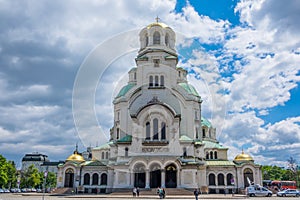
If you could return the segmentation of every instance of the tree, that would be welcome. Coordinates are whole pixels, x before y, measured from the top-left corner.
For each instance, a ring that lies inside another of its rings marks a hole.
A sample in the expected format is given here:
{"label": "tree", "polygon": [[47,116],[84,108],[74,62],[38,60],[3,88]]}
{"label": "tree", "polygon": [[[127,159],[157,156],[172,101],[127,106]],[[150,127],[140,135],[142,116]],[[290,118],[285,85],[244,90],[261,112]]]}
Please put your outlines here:
{"label": "tree", "polygon": [[[47,174],[46,181],[46,188],[55,188],[56,186],[57,179],[56,174],[52,172],[48,172]],[[40,172],[40,176],[41,178],[40,183],[40,187],[41,189],[44,182],[44,172]]]}
{"label": "tree", "polygon": [[14,187],[16,184],[16,169],[15,165],[13,161],[7,161],[6,158],[1,155],[0,156],[0,188],[5,187],[3,188],[7,188]]}
{"label": "tree", "polygon": [[30,188],[34,188],[40,184],[41,180],[40,174],[37,168],[34,167],[34,165],[30,165],[26,170],[21,173],[21,187]]}
{"label": "tree", "polygon": [[293,177],[289,180],[293,180],[297,181],[297,185],[299,186],[298,179],[298,167],[296,161],[297,160],[292,157],[291,157],[287,160],[288,164],[288,169],[293,173]]}

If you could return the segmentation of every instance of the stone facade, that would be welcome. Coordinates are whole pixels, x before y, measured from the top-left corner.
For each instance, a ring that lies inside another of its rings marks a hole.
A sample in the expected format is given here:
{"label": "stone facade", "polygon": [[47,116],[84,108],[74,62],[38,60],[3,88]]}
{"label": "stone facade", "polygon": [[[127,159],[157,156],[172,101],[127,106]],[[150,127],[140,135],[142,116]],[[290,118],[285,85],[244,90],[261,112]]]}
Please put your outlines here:
{"label": "stone facade", "polygon": [[[229,161],[227,157],[227,148],[220,145],[216,138],[216,130],[209,121],[201,115],[202,99],[193,86],[188,83],[186,70],[177,66],[178,58],[175,48],[176,35],[172,29],[163,23],[155,22],[142,29],[139,36],[141,45],[136,59],[136,66],[129,71],[129,83],[123,87],[114,99],[114,124],[110,133],[110,141],[106,144],[92,149],[92,159],[88,161],[81,159],[67,159],[66,163],[59,166],[58,187],[76,187],[85,192],[110,192],[118,189],[138,187],[143,188],[155,188],[159,187],[170,188],[200,188],[204,191],[208,191],[212,193],[231,192],[239,188],[243,188],[248,185],[248,180],[261,184],[261,174],[260,165],[255,164],[251,156],[243,153],[237,156],[234,161]],[[80,156],[76,150],[74,156]]]}

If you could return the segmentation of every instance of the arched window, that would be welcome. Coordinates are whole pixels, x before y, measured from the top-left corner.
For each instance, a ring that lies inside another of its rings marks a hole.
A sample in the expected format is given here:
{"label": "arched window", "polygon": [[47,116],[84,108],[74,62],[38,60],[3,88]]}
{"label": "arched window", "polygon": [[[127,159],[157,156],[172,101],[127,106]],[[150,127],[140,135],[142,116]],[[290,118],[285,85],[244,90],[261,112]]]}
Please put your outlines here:
{"label": "arched window", "polygon": [[136,80],[136,72],[134,72],[134,80]]}
{"label": "arched window", "polygon": [[216,185],[215,182],[215,175],[213,174],[209,174],[209,185]]}
{"label": "arched window", "polygon": [[148,46],[148,34],[146,34],[145,37],[145,46]]}
{"label": "arched window", "polygon": [[210,159],[213,159],[213,152],[211,150],[210,155]]}
{"label": "arched window", "polygon": [[206,157],[207,161],[209,158],[209,154],[210,153],[206,152]]}
{"label": "arched window", "polygon": [[86,185],[90,185],[90,176],[87,172],[84,176],[84,183],[82,184]]}
{"label": "arched window", "polygon": [[99,177],[97,173],[94,173],[92,177],[92,185],[98,185],[99,181]]}
{"label": "arched window", "polygon": [[104,152],[102,152],[102,156],[101,157],[103,161],[104,158]]}
{"label": "arched window", "polygon": [[217,159],[218,159],[217,152],[216,150],[214,153],[214,158]]}
{"label": "arched window", "polygon": [[195,135],[196,139],[199,139],[198,127],[195,128],[196,133],[196,137]]}
{"label": "arched window", "polygon": [[149,86],[152,87],[153,85],[153,76],[150,76],[149,79]]}
{"label": "arched window", "polygon": [[165,140],[166,138],[166,125],[163,121],[161,124],[161,140]]}
{"label": "arched window", "polygon": [[202,129],[202,137],[205,138],[206,137],[205,130],[206,129]]}
{"label": "arched window", "polygon": [[150,140],[150,122],[146,122],[146,138],[144,139],[149,140]]}
{"label": "arched window", "polygon": [[107,174],[103,173],[101,176],[101,185],[107,185]]}
{"label": "arched window", "polygon": [[125,149],[125,157],[128,157],[128,150],[129,150],[127,146]]}
{"label": "arched window", "polygon": [[117,128],[117,139],[116,137],[117,141],[120,137],[120,130],[121,129]]}
{"label": "arched window", "polygon": [[156,119],[153,119],[153,140],[158,140],[158,119],[154,118]]}
{"label": "arched window", "polygon": [[169,46],[169,34],[167,33],[165,37],[165,45],[168,46]]}
{"label": "arched window", "polygon": [[155,33],[154,31],[153,38],[153,44],[160,44],[160,34],[157,30]]}
{"label": "arched window", "polygon": [[186,157],[187,155],[187,150],[185,146],[183,149],[183,156]]}
{"label": "arched window", "polygon": [[227,175],[226,180],[228,187],[230,185],[234,185],[234,179],[232,174],[230,173],[228,174]]}
{"label": "arched window", "polygon": [[108,159],[108,152],[106,152],[106,159]]}
{"label": "arched window", "polygon": [[164,76],[162,74],[160,77],[160,86],[164,86]]}
{"label": "arched window", "polygon": [[224,185],[224,175],[222,174],[218,174],[218,185]]}
{"label": "arched window", "polygon": [[155,76],[155,85],[156,87],[159,86],[159,76]]}

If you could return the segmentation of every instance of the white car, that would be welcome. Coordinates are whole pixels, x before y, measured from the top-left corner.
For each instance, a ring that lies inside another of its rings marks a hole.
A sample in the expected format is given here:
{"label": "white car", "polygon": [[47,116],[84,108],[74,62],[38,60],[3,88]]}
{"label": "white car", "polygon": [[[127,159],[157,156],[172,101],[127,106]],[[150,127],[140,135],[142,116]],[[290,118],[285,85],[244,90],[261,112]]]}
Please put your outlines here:
{"label": "white car", "polygon": [[294,189],[288,189],[281,191],[277,193],[277,196],[285,197],[288,196],[293,196],[298,197],[300,196],[300,192],[298,190]]}
{"label": "white car", "polygon": [[272,196],[272,192],[266,188],[258,185],[254,185],[256,186],[249,186],[247,189],[247,191],[248,195],[252,197],[257,196],[266,196],[270,197]]}

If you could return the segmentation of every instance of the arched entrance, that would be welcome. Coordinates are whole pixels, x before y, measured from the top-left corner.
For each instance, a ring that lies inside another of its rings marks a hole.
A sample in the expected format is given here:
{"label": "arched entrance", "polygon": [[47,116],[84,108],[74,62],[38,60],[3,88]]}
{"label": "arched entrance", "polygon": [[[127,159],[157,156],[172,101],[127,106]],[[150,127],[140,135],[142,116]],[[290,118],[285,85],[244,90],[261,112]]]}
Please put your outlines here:
{"label": "arched entrance", "polygon": [[145,170],[145,166],[143,164],[139,163],[140,164],[135,165],[134,170],[134,187],[145,188],[146,176]]}
{"label": "arched entrance", "polygon": [[254,182],[253,176],[253,172],[250,168],[246,168],[244,171],[243,176],[244,174],[244,186],[247,187],[250,185],[249,182],[252,183]]}
{"label": "arched entrance", "polygon": [[156,165],[151,166],[150,169],[150,188],[154,188],[161,187],[161,170],[160,166],[156,164]]}
{"label": "arched entrance", "polygon": [[64,187],[74,187],[74,173],[73,169],[70,168],[66,170],[65,173],[65,180]]}
{"label": "arched entrance", "polygon": [[177,170],[175,165],[173,164],[168,165],[165,169],[166,173],[165,176],[165,184],[166,188],[176,188],[177,186]]}

